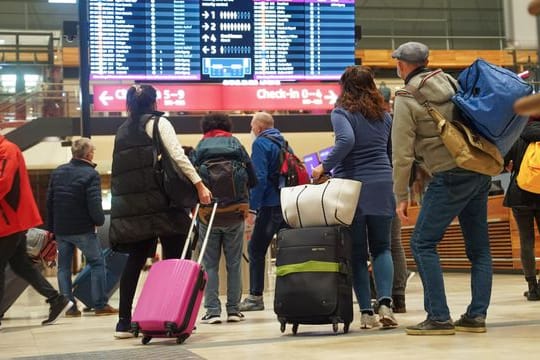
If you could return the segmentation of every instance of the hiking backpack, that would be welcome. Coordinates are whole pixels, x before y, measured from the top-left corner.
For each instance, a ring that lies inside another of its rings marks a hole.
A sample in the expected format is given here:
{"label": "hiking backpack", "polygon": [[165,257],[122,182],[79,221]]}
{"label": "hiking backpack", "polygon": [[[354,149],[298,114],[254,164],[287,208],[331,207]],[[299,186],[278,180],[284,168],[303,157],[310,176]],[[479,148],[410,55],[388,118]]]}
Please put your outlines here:
{"label": "hiking backpack", "polygon": [[482,59],[477,59],[474,63],[464,70],[458,78],[460,88],[451,100],[460,110],[463,116],[470,126],[487,139],[495,144],[503,156],[508,152],[521,133],[528,121],[528,117],[517,115],[513,109],[514,102],[518,99],[532,93],[532,86],[524,81],[516,74],[506,69],[489,63]]}
{"label": "hiking backpack", "polygon": [[283,187],[288,187],[306,184],[310,184],[310,178],[308,172],[303,163],[290,149],[287,140],[283,144],[278,140],[269,136],[263,136],[279,146],[280,150],[279,158],[278,175],[277,185],[280,190]]}
{"label": "hiking backpack", "polygon": [[516,180],[518,187],[523,190],[538,194],[540,194],[540,142],[531,142],[528,146],[523,157]]}
{"label": "hiking backpack", "polygon": [[220,208],[239,203],[248,203],[249,199],[249,181],[247,165],[243,156],[242,145],[234,137],[214,137],[201,140],[194,152],[194,163],[203,182],[209,189],[212,193],[212,196],[217,199]]}

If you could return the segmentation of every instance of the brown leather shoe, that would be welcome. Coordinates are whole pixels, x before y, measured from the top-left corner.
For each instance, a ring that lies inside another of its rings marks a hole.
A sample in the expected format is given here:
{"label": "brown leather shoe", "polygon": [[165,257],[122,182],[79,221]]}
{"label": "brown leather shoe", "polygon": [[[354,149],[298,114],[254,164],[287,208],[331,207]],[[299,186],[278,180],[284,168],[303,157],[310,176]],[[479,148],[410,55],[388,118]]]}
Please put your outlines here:
{"label": "brown leather shoe", "polygon": [[74,306],[69,309],[65,312],[65,317],[81,317],[81,310],[80,312],[75,304]]}
{"label": "brown leather shoe", "polygon": [[113,315],[118,314],[119,310],[114,308],[107,304],[101,309],[96,309],[95,311],[95,315],[98,316],[102,316]]}

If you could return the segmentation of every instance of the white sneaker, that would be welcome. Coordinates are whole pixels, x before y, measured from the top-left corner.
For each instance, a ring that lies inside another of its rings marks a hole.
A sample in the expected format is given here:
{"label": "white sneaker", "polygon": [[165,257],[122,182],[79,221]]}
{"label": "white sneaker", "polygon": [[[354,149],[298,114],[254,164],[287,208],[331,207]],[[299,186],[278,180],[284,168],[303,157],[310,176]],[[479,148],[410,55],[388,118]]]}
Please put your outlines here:
{"label": "white sneaker", "polygon": [[369,329],[380,326],[379,325],[379,323],[375,315],[371,315],[367,314],[363,313],[365,314],[361,314],[361,321],[360,319],[361,325],[361,329]]}
{"label": "white sneaker", "polygon": [[243,321],[245,320],[245,316],[240,312],[235,312],[237,313],[229,313],[227,318],[227,322],[238,322]]}
{"label": "white sneaker", "polygon": [[221,319],[220,315],[214,315],[206,314],[202,317],[201,322],[201,323],[210,324],[219,324],[222,322]]}
{"label": "white sneaker", "polygon": [[378,312],[379,316],[379,321],[385,329],[394,328],[396,328],[398,325],[397,321],[394,316],[392,309],[385,305],[381,305]]}
{"label": "white sneaker", "polygon": [[125,339],[134,338],[134,334],[132,332],[124,331],[117,331],[112,335],[117,339]]}

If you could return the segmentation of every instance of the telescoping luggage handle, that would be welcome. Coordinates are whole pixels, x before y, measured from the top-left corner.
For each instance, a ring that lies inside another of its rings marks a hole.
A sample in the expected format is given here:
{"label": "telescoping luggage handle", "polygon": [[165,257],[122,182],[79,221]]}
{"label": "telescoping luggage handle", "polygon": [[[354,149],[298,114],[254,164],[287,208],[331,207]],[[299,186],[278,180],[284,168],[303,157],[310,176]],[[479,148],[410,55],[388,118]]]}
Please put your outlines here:
{"label": "telescoping luggage handle", "polygon": [[[197,263],[201,264],[207,244],[209,237],[211,228],[213,224],[214,219],[217,209],[218,203],[217,199],[213,199],[213,205],[212,212],[209,220],[206,233],[202,244],[201,249]],[[192,236],[191,235],[194,229],[200,207],[200,203],[197,203],[194,213],[187,236],[184,247],[182,252],[181,259],[185,259],[188,249],[191,245]]]}

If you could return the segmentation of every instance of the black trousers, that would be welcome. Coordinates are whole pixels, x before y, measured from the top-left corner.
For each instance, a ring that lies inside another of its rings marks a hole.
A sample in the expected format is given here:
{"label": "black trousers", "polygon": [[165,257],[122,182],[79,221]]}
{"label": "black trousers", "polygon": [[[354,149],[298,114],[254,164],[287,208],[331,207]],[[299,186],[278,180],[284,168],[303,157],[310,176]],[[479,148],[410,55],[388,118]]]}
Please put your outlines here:
{"label": "black trousers", "polygon": [[5,289],[5,269],[8,262],[14,273],[26,281],[40,294],[49,300],[53,299],[59,295],[58,291],[54,289],[52,285],[47,281],[40,271],[35,268],[31,260],[27,254],[25,232],[20,232],[4,237],[0,237],[0,302],[3,298]]}
{"label": "black trousers", "polygon": [[518,226],[521,250],[520,254],[523,270],[525,277],[536,277],[535,243],[535,239],[534,222],[536,222],[536,226],[540,231],[540,209],[533,207],[516,207],[512,209],[514,217]]}
{"label": "black trousers", "polygon": [[[119,318],[125,321],[131,321],[133,301],[141,271],[147,259],[151,254],[156,245],[157,239],[151,239],[132,244],[129,252],[129,256],[121,278],[120,283]],[[186,235],[171,237],[161,237],[160,240],[162,247],[163,255],[163,259],[180,258],[184,243],[185,243]],[[188,252],[187,257],[191,255]]]}

